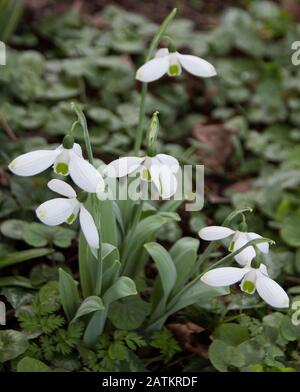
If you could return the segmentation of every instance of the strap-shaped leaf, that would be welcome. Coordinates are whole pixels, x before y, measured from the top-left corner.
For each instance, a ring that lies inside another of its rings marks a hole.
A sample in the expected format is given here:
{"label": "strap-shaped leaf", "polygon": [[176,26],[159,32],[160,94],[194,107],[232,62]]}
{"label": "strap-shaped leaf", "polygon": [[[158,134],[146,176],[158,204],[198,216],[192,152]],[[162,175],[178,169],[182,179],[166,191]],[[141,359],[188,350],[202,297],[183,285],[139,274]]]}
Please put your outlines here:
{"label": "strap-shaped leaf", "polygon": [[124,241],[124,245],[122,255],[122,274],[133,277],[136,277],[143,268],[145,263],[138,262],[137,264],[136,260],[141,260],[145,259],[144,244],[148,242],[153,241],[164,224],[174,220],[179,219],[177,214],[162,213],[158,213],[151,216],[147,217],[143,219],[137,224],[136,228],[133,233],[130,232],[127,236]]}
{"label": "strap-shaped leaf", "polygon": [[120,262],[117,260],[115,260],[106,270],[103,274],[102,283],[104,292],[114,283],[119,275],[119,271],[121,266]]}
{"label": "strap-shaped leaf", "polygon": [[92,253],[91,249],[87,243],[85,237],[81,231],[79,239],[79,265],[80,279],[80,283],[84,298],[86,298],[91,295],[92,295],[94,291],[94,287],[93,276],[95,276],[96,270],[95,266],[97,261]]}
{"label": "strap-shaped leaf", "polygon": [[103,297],[103,301],[106,307],[111,303],[117,300],[128,296],[137,294],[136,286],[133,280],[127,277],[123,276],[122,276],[106,291]]}
{"label": "strap-shaped leaf", "polygon": [[176,269],[173,261],[171,257],[167,251],[160,245],[156,243],[152,242],[144,245],[147,251],[153,259],[158,269],[159,274],[164,292],[164,296],[166,300],[171,292],[176,282],[177,276]]}
{"label": "strap-shaped leaf", "polygon": [[104,305],[100,297],[95,296],[91,296],[87,298],[81,303],[81,304],[78,309],[75,316],[72,321],[73,322],[79,318],[85,315],[104,309]]}
{"label": "strap-shaped leaf", "polygon": [[229,294],[229,287],[212,287],[207,285],[199,279],[188,287],[183,289],[181,295],[180,293],[172,299],[167,309],[174,313],[181,309],[191,305],[195,303],[200,303],[205,304],[208,299],[218,296]]}
{"label": "strap-shaped leaf", "polygon": [[84,338],[83,339],[86,346],[92,349],[96,347],[95,346],[99,341],[100,336],[102,335],[106,320],[107,316],[107,311],[105,308],[104,310],[100,310],[95,312],[92,316],[88,324],[84,334]]}
{"label": "strap-shaped leaf", "polygon": [[59,287],[62,304],[63,308],[68,320],[70,321],[73,319],[80,304],[80,300],[78,291],[77,286],[77,282],[66,272],[60,268],[59,271]]}
{"label": "strap-shaped leaf", "polygon": [[176,268],[177,274],[177,280],[172,292],[176,293],[186,283],[194,272],[194,267],[197,257],[197,251],[199,247],[200,241],[197,239],[190,237],[185,237],[178,240],[172,247],[169,252],[174,262]]}
{"label": "strap-shaped leaf", "polygon": [[6,267],[20,263],[29,260],[47,255],[48,255],[54,252],[54,249],[48,248],[41,248],[37,249],[31,249],[17,252],[11,253],[0,259],[0,269]]}
{"label": "strap-shaped leaf", "polygon": [[199,279],[198,281],[190,285],[190,288],[184,289],[175,296],[171,300],[168,305],[167,311],[161,316],[155,319],[156,320],[152,319],[150,324],[147,329],[149,331],[157,330],[161,329],[165,322],[168,317],[178,311],[191,305],[195,303],[200,304],[205,304],[210,299],[214,297],[229,294],[229,290],[228,287],[224,287],[216,288],[208,286]]}
{"label": "strap-shaped leaf", "polygon": [[[116,219],[113,207],[113,201],[109,200],[103,200],[99,201],[99,207],[101,219],[102,225],[101,223],[102,241],[108,243],[109,243],[115,246],[119,245],[118,244],[118,235],[117,230]],[[109,221],[109,224],[104,223]]]}
{"label": "strap-shaped leaf", "polygon": [[[119,259],[119,252],[117,247],[109,243],[102,243],[101,256],[102,254],[102,261],[104,261],[110,256],[114,258],[115,259]],[[98,258],[97,251],[98,250],[93,249],[92,251],[94,256],[96,259]]]}

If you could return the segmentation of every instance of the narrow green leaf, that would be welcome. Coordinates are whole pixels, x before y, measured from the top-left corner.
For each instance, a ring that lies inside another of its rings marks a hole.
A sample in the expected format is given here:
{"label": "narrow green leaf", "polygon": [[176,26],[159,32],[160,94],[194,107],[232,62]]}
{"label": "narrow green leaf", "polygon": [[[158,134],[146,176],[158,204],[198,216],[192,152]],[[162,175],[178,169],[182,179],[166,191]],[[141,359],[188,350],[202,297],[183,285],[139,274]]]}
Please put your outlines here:
{"label": "narrow green leaf", "polygon": [[83,301],[77,311],[75,316],[72,321],[73,322],[79,318],[85,315],[104,309],[104,306],[102,301],[100,297],[94,296],[90,296]]}
{"label": "narrow green leaf", "polygon": [[106,270],[103,274],[103,292],[104,292],[111,286],[112,286],[115,281],[119,275],[119,273],[121,265],[119,261],[117,260],[115,260],[110,266],[110,267],[106,269]]}
{"label": "narrow green leaf", "polygon": [[117,228],[116,224],[116,220],[113,207],[113,202],[110,200],[103,200],[100,202],[99,200],[99,206],[101,221],[103,223],[101,226],[102,237],[102,241],[105,243],[109,243],[117,247],[118,243]]}
{"label": "narrow green leaf", "polygon": [[93,269],[93,265],[96,261],[93,255],[89,246],[87,243],[83,233],[80,233],[79,242],[79,267],[80,283],[84,298],[86,298],[92,295],[94,291],[93,287],[93,275],[94,277]]}
{"label": "narrow green leaf", "polygon": [[104,310],[96,311],[92,316],[85,331],[83,340],[84,340],[85,345],[90,348],[93,349],[98,342],[101,335],[102,335],[105,324],[105,323],[107,316],[107,311],[105,308]]}
{"label": "narrow green leaf", "polygon": [[153,259],[157,267],[164,292],[165,302],[167,300],[176,282],[177,276],[176,269],[173,261],[171,257],[167,251],[159,244],[153,242],[145,245],[147,251]]}
{"label": "narrow green leaf", "polygon": [[26,288],[32,289],[34,288],[31,283],[31,281],[27,278],[20,276],[9,276],[7,277],[0,277],[0,287],[16,286]]}
{"label": "narrow green leaf", "polygon": [[190,279],[192,275],[194,270],[194,266],[197,258],[197,251],[199,247],[200,241],[194,238],[190,237],[184,237],[177,241],[170,250],[169,252],[174,262],[176,268],[177,274],[177,278],[176,283],[173,289],[174,293],[178,292],[178,290],[182,288],[185,283]]}
{"label": "narrow green leaf", "polygon": [[134,281],[128,277],[122,276],[106,291],[103,297],[103,301],[106,307],[108,307],[110,303],[111,303],[120,299],[128,296],[137,294],[136,287]]}
{"label": "narrow green leaf", "polygon": [[33,249],[12,253],[0,259],[0,269],[6,267],[13,265],[36,258],[45,256],[50,254],[54,252],[54,250],[50,248],[41,248],[39,249]]}
{"label": "narrow green leaf", "polygon": [[78,291],[77,286],[77,282],[73,279],[71,275],[70,275],[62,269],[60,267],[59,272],[59,287],[62,305],[68,320],[71,321],[74,317],[78,308],[80,305],[80,300]]}

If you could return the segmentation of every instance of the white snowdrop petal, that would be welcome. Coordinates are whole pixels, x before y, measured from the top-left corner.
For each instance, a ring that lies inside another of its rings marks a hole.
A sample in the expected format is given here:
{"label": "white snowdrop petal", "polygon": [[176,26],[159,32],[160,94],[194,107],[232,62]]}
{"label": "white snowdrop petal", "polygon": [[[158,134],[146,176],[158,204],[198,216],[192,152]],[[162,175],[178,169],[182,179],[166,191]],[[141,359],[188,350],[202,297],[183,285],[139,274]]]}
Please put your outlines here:
{"label": "white snowdrop petal", "polygon": [[[256,255],[256,254],[255,250],[253,246],[249,246],[235,256],[234,257],[237,262],[241,265],[243,266],[249,264]],[[249,242],[249,237],[248,239],[247,233],[242,233],[240,232],[237,236],[234,241],[233,249],[234,253],[236,251],[245,245]]]}
{"label": "white snowdrop petal", "polygon": [[169,56],[167,56],[163,57],[155,58],[149,61],[139,68],[136,73],[136,79],[143,82],[151,82],[156,80],[160,78],[168,71],[169,65]]}
{"label": "white snowdrop petal", "polygon": [[81,205],[80,210],[79,217],[80,221],[80,225],[84,235],[89,245],[94,249],[98,249],[99,247],[99,237],[98,233],[93,217],[83,205]]}
{"label": "white snowdrop petal", "polygon": [[[161,195],[162,190],[161,186],[160,177],[160,161],[156,158],[155,157],[150,160],[149,159],[145,161],[145,166],[148,171],[149,169],[150,175],[150,179],[153,183],[155,186],[159,194]],[[149,163],[150,161],[150,165]]]}
{"label": "white snowdrop petal", "polygon": [[[262,252],[266,254],[269,252],[269,243],[267,242],[261,242],[263,243],[256,244],[257,248]],[[253,232],[248,232],[248,235],[249,241],[252,240],[260,238],[262,238],[263,237],[258,234]]]}
{"label": "white snowdrop petal", "polygon": [[55,159],[59,155],[60,151],[57,149],[53,150],[39,150],[23,154],[16,158],[10,163],[8,167],[9,167],[10,171],[17,175],[22,176],[32,176],[42,172],[54,164]]}
{"label": "white snowdrop petal", "polygon": [[83,157],[82,150],[81,146],[77,143],[74,143],[72,150],[75,154],[82,158]]}
{"label": "white snowdrop petal", "polygon": [[70,175],[75,184],[82,189],[87,192],[91,193],[95,193],[99,191],[104,190],[105,184],[104,186],[104,181],[101,175],[94,166],[87,161],[73,153],[72,152],[69,164],[69,169]]}
{"label": "white snowdrop petal", "polygon": [[209,286],[218,287],[228,286],[240,281],[248,271],[248,268],[225,267],[213,269],[205,273],[200,279]]}
{"label": "white snowdrop petal", "polygon": [[115,178],[123,177],[132,173],[139,168],[142,163],[145,159],[146,158],[132,157],[124,157],[116,160],[115,160],[106,166],[105,171],[108,177]]}
{"label": "white snowdrop petal", "polygon": [[52,179],[54,180],[49,181],[47,185],[48,185],[48,188],[55,192],[68,198],[76,198],[76,193],[72,187],[64,181],[56,179]]}
{"label": "white snowdrop petal", "polygon": [[289,298],[287,294],[279,284],[273,280],[267,277],[262,274],[258,274],[256,284],[257,291],[261,298],[267,303],[272,306],[276,308],[285,308],[289,307]]}
{"label": "white snowdrop petal", "polygon": [[178,160],[175,158],[169,155],[165,154],[157,154],[156,157],[161,163],[167,166],[171,169],[172,172],[176,174],[178,171],[180,166]]}
{"label": "white snowdrop petal", "polygon": [[76,199],[56,198],[45,202],[39,206],[36,210],[36,215],[43,223],[47,225],[54,226],[59,225],[67,221],[68,218],[72,215],[73,211],[78,203]]}
{"label": "white snowdrop petal", "polygon": [[199,235],[201,239],[208,241],[211,241],[223,239],[235,233],[232,229],[226,227],[218,226],[209,226],[203,228],[199,231]]}
{"label": "white snowdrop petal", "polygon": [[168,48],[160,48],[160,49],[156,51],[155,58],[161,58],[169,55],[169,51]]}
{"label": "white snowdrop petal", "polygon": [[177,187],[177,179],[175,175],[170,169],[167,165],[163,165],[159,167],[159,176],[161,191],[161,195],[163,199],[168,199],[176,193]]}
{"label": "white snowdrop petal", "polygon": [[259,268],[259,272],[268,277],[269,277],[269,276],[266,265],[262,264],[261,264]]}
{"label": "white snowdrop petal", "polygon": [[191,55],[183,55],[177,52],[177,56],[179,60],[180,63],[185,70],[195,76],[206,77],[211,77],[216,75],[216,71],[213,65],[211,64],[207,61],[199,57]]}

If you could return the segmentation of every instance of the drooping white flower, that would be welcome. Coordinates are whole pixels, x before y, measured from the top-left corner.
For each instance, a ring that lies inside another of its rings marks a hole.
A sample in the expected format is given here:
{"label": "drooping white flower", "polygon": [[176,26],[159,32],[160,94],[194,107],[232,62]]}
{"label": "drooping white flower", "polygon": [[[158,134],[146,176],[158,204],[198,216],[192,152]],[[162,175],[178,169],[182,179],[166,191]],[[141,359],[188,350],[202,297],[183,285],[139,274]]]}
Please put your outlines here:
{"label": "drooping white flower", "polygon": [[177,181],[176,174],[179,169],[179,164],[176,158],[165,154],[158,154],[153,157],[146,156],[144,157],[126,157],[120,158],[110,163],[106,168],[106,173],[108,177],[114,178],[118,178],[126,176],[137,170],[139,170],[141,174],[141,180],[149,182],[153,182],[160,195],[164,198],[169,198],[174,195],[177,189]]}
{"label": "drooping white flower", "polygon": [[221,287],[228,286],[241,281],[240,286],[241,290],[249,294],[253,294],[257,290],[258,293],[263,300],[270,305],[277,308],[285,308],[289,307],[289,298],[287,294],[278,283],[271,279],[268,275],[266,265],[261,264],[259,268],[257,269],[247,266],[242,268],[230,267],[225,267],[213,269],[205,273],[201,278],[204,283],[210,286],[217,287]]}
{"label": "drooping white flower", "polygon": [[203,77],[205,78],[215,76],[216,72],[214,66],[205,60],[199,57],[191,55],[183,55],[176,51],[171,53],[167,48],[162,48],[157,51],[154,58],[146,63],[137,70],[136,77],[139,80],[143,82],[151,82],[157,80],[167,73],[170,76],[177,76],[181,74],[183,67],[188,72],[195,76]]}
{"label": "drooping white flower", "polygon": [[79,214],[80,225],[84,235],[88,243],[92,248],[97,249],[99,248],[99,238],[97,229],[93,217],[84,206],[82,202],[78,200],[76,192],[70,185],[63,181],[54,179],[48,183],[48,187],[53,191],[65,197],[66,198],[57,198],[49,200],[40,205],[36,210],[37,217],[45,224],[51,226],[55,226],[64,223],[72,224]]}
{"label": "drooping white flower", "polygon": [[[200,238],[204,240],[211,241],[224,239],[231,236],[233,237],[231,242],[229,246],[229,250],[234,252],[236,251],[245,245],[250,241],[255,239],[262,238],[261,236],[253,232],[247,232],[235,231],[229,228],[221,226],[209,226],[200,230],[199,233]],[[237,262],[241,265],[246,265],[250,264],[252,260],[256,255],[255,247],[251,245],[243,250],[234,257]],[[261,252],[265,254],[269,252],[269,246],[268,242],[263,242],[256,245]]]}
{"label": "drooping white flower", "polygon": [[100,173],[87,161],[83,159],[82,152],[80,145],[75,142],[71,148],[64,148],[62,144],[57,148],[53,150],[39,150],[23,154],[13,160],[8,167],[15,174],[21,176],[32,176],[42,172],[53,165],[55,173],[65,176],[70,175],[75,184],[87,192],[94,193],[98,190],[104,189],[104,182]]}

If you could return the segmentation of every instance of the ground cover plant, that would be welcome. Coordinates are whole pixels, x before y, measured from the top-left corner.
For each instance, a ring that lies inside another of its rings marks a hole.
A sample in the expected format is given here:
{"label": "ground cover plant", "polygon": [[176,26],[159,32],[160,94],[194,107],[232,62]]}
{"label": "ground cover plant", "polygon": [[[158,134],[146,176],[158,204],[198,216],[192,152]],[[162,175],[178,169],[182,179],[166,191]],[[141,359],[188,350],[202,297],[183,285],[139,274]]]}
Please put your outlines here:
{"label": "ground cover plant", "polygon": [[[40,18],[30,18],[25,11],[14,31],[17,16],[0,38],[8,42],[7,63],[0,71],[1,181],[0,200],[0,298],[6,308],[6,324],[0,329],[0,368],[2,372],[50,371],[217,371],[294,372],[299,370],[299,349],[300,333],[298,318],[300,286],[299,241],[299,107],[298,68],[291,61],[293,43],[299,34],[297,9],[267,1],[248,1],[226,8],[213,24],[199,30],[197,21],[181,17],[185,10],[171,8],[159,23],[113,5],[106,6],[94,17],[75,7],[38,14]],[[186,211],[191,194],[177,200],[173,198],[180,184],[179,174],[183,165],[205,165],[204,207],[199,211]],[[123,199],[127,184],[147,196],[150,187],[157,200]],[[205,4],[195,2],[193,12],[205,14]],[[116,186],[120,192],[115,200],[104,199]]]}

